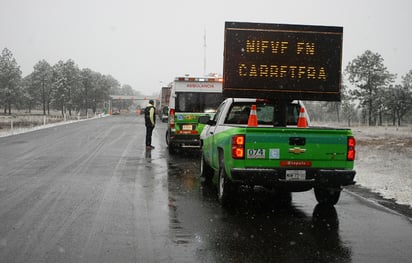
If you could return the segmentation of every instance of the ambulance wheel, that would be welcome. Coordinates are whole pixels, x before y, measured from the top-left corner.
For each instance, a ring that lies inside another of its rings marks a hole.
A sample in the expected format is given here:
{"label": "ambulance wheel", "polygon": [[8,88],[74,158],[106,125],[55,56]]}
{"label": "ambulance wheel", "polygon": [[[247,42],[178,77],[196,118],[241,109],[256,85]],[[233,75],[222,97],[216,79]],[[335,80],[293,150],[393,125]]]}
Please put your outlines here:
{"label": "ambulance wheel", "polygon": [[170,154],[175,154],[176,152],[176,148],[170,141],[170,131],[168,130],[167,129],[165,137],[166,143],[168,147],[168,150]]}
{"label": "ambulance wheel", "polygon": [[168,150],[170,154],[175,154],[177,152],[176,148],[173,144],[169,144],[168,146]]}

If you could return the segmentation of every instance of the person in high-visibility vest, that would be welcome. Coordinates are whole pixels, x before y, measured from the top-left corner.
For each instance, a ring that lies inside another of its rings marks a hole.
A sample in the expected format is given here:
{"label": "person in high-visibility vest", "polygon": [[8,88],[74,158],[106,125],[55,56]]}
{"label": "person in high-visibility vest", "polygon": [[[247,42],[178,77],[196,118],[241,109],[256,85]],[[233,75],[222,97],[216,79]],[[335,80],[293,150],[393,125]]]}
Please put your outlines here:
{"label": "person in high-visibility vest", "polygon": [[146,149],[149,150],[154,149],[155,147],[151,145],[152,141],[152,134],[153,130],[155,127],[156,115],[155,111],[154,102],[153,100],[149,100],[149,104],[146,107],[144,112],[145,116],[146,136]]}

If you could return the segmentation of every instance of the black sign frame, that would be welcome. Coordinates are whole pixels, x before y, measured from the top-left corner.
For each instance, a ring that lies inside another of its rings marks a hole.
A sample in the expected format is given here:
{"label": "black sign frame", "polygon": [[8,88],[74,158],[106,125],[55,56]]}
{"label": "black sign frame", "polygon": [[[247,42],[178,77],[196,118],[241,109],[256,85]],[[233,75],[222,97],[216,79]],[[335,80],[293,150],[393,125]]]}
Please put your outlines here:
{"label": "black sign frame", "polygon": [[235,22],[225,22],[225,29],[224,60],[223,69],[224,74],[223,93],[224,97],[251,97],[329,101],[340,101],[343,30],[344,27],[304,25],[278,24]]}

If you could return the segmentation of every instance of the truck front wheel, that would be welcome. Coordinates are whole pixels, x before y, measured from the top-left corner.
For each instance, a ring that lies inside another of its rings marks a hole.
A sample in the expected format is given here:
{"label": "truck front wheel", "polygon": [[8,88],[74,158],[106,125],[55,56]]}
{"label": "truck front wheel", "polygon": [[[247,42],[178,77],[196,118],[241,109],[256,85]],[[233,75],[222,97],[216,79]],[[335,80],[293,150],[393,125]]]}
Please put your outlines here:
{"label": "truck front wheel", "polygon": [[315,192],[315,196],[319,204],[322,204],[331,206],[335,205],[338,201],[340,197],[341,189],[339,188],[333,188],[319,187],[315,187],[314,192]]}
{"label": "truck front wheel", "polygon": [[201,155],[201,160],[200,169],[201,177],[204,177],[206,181],[207,182],[211,182],[213,178],[213,170],[206,162],[203,155],[203,151]]}

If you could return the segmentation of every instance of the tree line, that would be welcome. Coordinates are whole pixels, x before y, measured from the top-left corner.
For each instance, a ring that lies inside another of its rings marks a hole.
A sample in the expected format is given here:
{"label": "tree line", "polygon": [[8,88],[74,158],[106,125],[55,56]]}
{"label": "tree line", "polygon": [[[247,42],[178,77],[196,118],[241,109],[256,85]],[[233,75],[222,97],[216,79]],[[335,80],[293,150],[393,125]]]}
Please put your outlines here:
{"label": "tree line", "polygon": [[119,81],[110,75],[106,75],[99,73],[87,68],[80,69],[76,63],[70,59],[66,61],[58,61],[55,65],[51,65],[45,60],[40,60],[33,68],[33,72],[22,78],[22,73],[10,49],[4,48],[0,56],[0,105],[3,109],[5,114],[11,114],[12,109],[24,109],[30,112],[33,109],[41,108],[44,115],[49,115],[51,110],[56,110],[61,111],[62,115],[66,113],[70,115],[74,112],[78,113],[85,112],[90,109],[95,113],[99,109],[103,109],[105,102],[110,99],[110,94],[123,95],[139,95],[133,90],[131,86],[126,84],[121,87]]}
{"label": "tree line", "polygon": [[[40,60],[33,68],[33,72],[23,78],[20,68],[9,49],[4,48],[0,56],[0,105],[4,110],[5,114],[11,114],[12,107],[18,109],[25,109],[29,111],[34,108],[41,107],[44,115],[50,114],[50,109],[60,110],[63,115],[66,111],[71,115],[73,111],[79,112],[91,109],[96,112],[98,108],[103,108],[105,102],[110,99],[109,94],[128,95],[141,95],[134,91],[130,85],[124,85],[120,88],[120,83],[110,75],[106,75],[87,69],[80,69],[73,60],[61,61],[52,66],[46,60]],[[397,75],[390,73],[384,65],[382,55],[367,50],[361,55],[349,62],[343,73],[351,85],[350,87],[344,83],[341,90],[342,97],[340,102],[310,102],[311,114],[312,119],[323,121],[328,121],[332,119],[338,121],[346,120],[349,126],[354,122],[370,125],[382,125],[386,123],[399,126],[404,122],[411,122],[412,106],[412,69],[401,78],[401,83],[395,83]]]}
{"label": "tree line", "polygon": [[[361,121],[370,125],[382,125],[385,118],[390,121],[393,125],[400,125],[406,114],[412,112],[412,69],[402,77],[401,84],[395,84],[396,75],[389,72],[383,63],[384,60],[380,54],[372,52],[368,50],[363,55],[359,56],[349,63],[346,68],[346,72],[349,82],[354,85],[354,89],[349,91],[347,96],[350,101],[357,100],[361,113]],[[352,115],[351,109],[344,111],[348,118]],[[351,107],[350,103],[346,102],[344,109]],[[406,118],[410,121],[412,118]]]}
{"label": "tree line", "polygon": [[371,126],[390,124],[388,125],[399,126],[405,122],[412,122],[411,113],[412,115],[412,69],[401,78],[401,84],[394,83],[398,75],[390,73],[384,65],[384,60],[380,54],[367,50],[361,55],[350,61],[344,70],[343,75],[351,85],[350,87],[344,83],[341,88],[341,102],[312,102],[308,103],[311,111],[311,118],[320,121],[327,121],[334,120],[338,122],[346,120],[349,127],[354,122]]}

